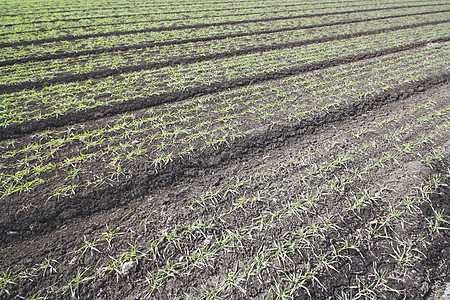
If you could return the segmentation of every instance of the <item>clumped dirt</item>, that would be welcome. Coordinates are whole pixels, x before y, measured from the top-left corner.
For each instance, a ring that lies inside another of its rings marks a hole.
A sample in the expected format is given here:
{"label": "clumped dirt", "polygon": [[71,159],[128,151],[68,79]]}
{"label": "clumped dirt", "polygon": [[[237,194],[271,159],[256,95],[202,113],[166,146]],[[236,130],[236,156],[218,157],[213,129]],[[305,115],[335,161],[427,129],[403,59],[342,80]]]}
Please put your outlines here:
{"label": "clumped dirt", "polygon": [[[439,299],[450,288],[450,139],[449,70],[443,59],[449,37],[433,39],[336,58],[274,71],[207,83],[195,83],[183,90],[173,90],[84,110],[69,110],[66,114],[35,120],[28,120],[0,129],[1,178],[0,235],[0,299]],[[90,80],[102,82],[107,77],[134,71],[242,55],[292,47],[425,25],[424,23],[313,40],[238,50],[196,57],[182,56],[179,60],[96,71],[82,74],[67,74],[40,81],[0,86],[2,94],[62,83]],[[324,27],[327,16],[350,14],[351,10],[297,15],[293,12],[283,17],[192,24],[174,23],[170,26],[128,31],[118,31],[0,44],[0,48],[135,33],[284,20],[324,16]],[[123,48],[103,48],[99,50],[64,53],[0,62],[4,65],[121,50]],[[349,4],[357,12],[374,12],[392,8],[366,8]],[[154,47],[197,41],[187,39],[150,45]],[[234,38],[248,33],[210,37],[204,40]],[[27,109],[47,109],[46,104],[35,101]],[[434,3],[396,6],[406,8],[443,5]],[[116,99],[109,91],[95,99]],[[66,188],[73,183],[71,192],[57,193],[59,187]],[[130,88],[142,89],[145,80]],[[20,192],[8,192],[19,186]],[[31,186],[23,188],[22,181]]]}
{"label": "clumped dirt", "polygon": [[[362,12],[380,11],[390,9],[405,9],[417,7],[432,6],[440,6],[440,4],[427,4],[425,5],[422,4],[418,5],[398,5],[393,7],[381,8],[360,9],[361,5],[353,6],[358,9],[348,11],[334,12],[329,12],[314,14],[293,14],[289,16],[271,17],[232,21],[208,23],[188,24],[170,25],[170,22],[168,26],[122,31],[114,31],[102,33],[97,33],[73,36],[74,35],[69,35],[52,38],[47,38],[30,41],[26,40],[14,42],[6,42],[0,44],[0,48],[6,47],[10,47],[27,45],[40,44],[58,41],[70,41],[78,39],[83,39],[102,36],[109,36],[147,32],[159,31],[176,30],[190,28],[200,28],[212,26],[230,25],[254,22],[284,20],[304,18],[312,17],[344,14]],[[352,6],[352,5],[341,6],[343,8]],[[72,21],[76,21],[80,19],[75,19]]]}
{"label": "clumped dirt", "polygon": [[[83,190],[74,197],[62,197],[56,201],[46,201],[42,199],[43,190],[38,190],[29,196],[18,195],[14,197],[0,209],[3,213],[0,219],[0,240],[6,242],[23,238],[50,230],[62,225],[69,220],[81,216],[88,216],[101,210],[108,210],[112,208],[125,205],[132,199],[139,199],[149,192],[178,183],[197,176],[208,176],[209,172],[219,166],[238,163],[243,159],[256,153],[270,149],[282,147],[288,142],[313,133],[322,126],[330,126],[335,123],[339,123],[357,115],[364,114],[368,109],[372,109],[393,101],[397,101],[436,85],[442,84],[448,81],[448,74],[442,74],[411,84],[406,84],[389,91],[375,95],[363,101],[353,103],[320,113],[308,119],[292,123],[286,122],[277,124],[270,127],[266,124],[258,129],[253,128],[254,124],[242,129],[251,133],[247,136],[240,139],[230,145],[226,144],[190,155],[189,159],[178,158],[160,170],[153,169],[145,159],[131,162],[127,169],[134,170],[132,176],[124,178],[119,182],[111,185],[88,190]],[[63,151],[53,157],[55,161],[63,160],[67,153]],[[103,168],[103,162],[92,164],[91,168]],[[52,185],[62,184],[65,182],[57,182],[53,180]],[[76,145],[72,144],[69,151],[75,149]],[[29,207],[22,211],[19,207]],[[26,136],[24,144],[29,142]]]}
{"label": "clumped dirt", "polygon": [[[219,287],[225,282],[234,282],[219,296],[228,299],[259,298],[264,297],[277,298],[277,287],[290,286],[285,274],[296,274],[303,280],[300,286],[288,293],[289,297],[323,299],[351,296],[374,297],[382,299],[427,298],[435,286],[449,281],[449,232],[445,229],[432,229],[430,225],[437,213],[449,211],[449,179],[427,195],[417,189],[436,175],[448,175],[449,141],[448,130],[435,136],[432,143],[421,145],[411,153],[402,154],[391,164],[376,167],[358,177],[350,184],[325,192],[330,182],[356,167],[364,167],[371,158],[391,152],[394,147],[414,140],[448,121],[448,113],[440,116],[438,123],[418,123],[414,130],[380,146],[357,154],[347,163],[319,171],[303,181],[298,178],[323,162],[333,160],[356,146],[380,140],[387,134],[386,128],[371,126],[371,130],[357,138],[351,134],[371,124],[403,114],[389,129],[402,128],[412,124],[426,112],[405,114],[433,99],[437,109],[448,105],[448,85],[436,82],[435,86],[421,87],[419,92],[412,89],[398,100],[386,97],[387,101],[338,117],[332,122],[323,122],[306,130],[282,128],[264,129],[257,135],[207,154],[201,164],[186,163],[176,176],[176,164],[152,179],[154,184],[139,190],[140,181],[129,182],[125,186],[131,191],[118,193],[116,202],[92,213],[83,213],[83,202],[59,213],[57,218],[44,213],[44,219],[30,225],[33,229],[25,235],[9,230],[1,245],[1,268],[15,273],[26,270],[16,285],[7,285],[9,294],[1,293],[3,299],[58,292],[63,298],[96,299],[138,299],[147,297],[161,299],[207,298],[205,292]],[[214,247],[228,232],[243,233],[242,238],[211,254],[211,258],[197,261],[185,270],[168,271],[167,264],[181,262],[203,247]],[[181,234],[179,245],[161,236],[198,220],[215,220],[210,227],[192,233],[189,238]],[[299,196],[318,195],[317,202],[297,215],[280,213]],[[271,256],[257,275],[248,275],[245,280],[240,277],[243,271],[252,267],[252,262],[261,252]],[[345,210],[346,205],[364,190],[378,193],[366,204],[355,210]],[[422,164],[419,158],[434,149],[442,150],[443,156],[431,165]],[[276,251],[278,243],[295,240],[296,249],[284,256]],[[110,261],[130,254],[135,254],[117,266],[117,270],[101,271],[100,266],[107,266]],[[261,200],[251,201],[229,214],[224,214],[237,200],[261,196]],[[222,190],[222,196],[201,203],[192,201],[202,195]],[[223,196],[223,189],[239,181],[246,181],[250,175],[254,179]],[[151,281],[155,271],[171,274],[160,284]],[[111,241],[87,245],[112,231],[116,234]],[[307,232],[312,230],[307,243],[292,236],[294,232]],[[392,219],[387,211],[404,208],[404,215]],[[405,207],[401,202],[411,198],[417,201],[415,206]],[[65,286],[78,276],[85,280],[76,285]],[[96,196],[100,198],[117,191],[105,189]],[[160,253],[151,252],[152,246],[157,240]],[[379,235],[367,232],[379,224]],[[313,276],[300,277],[310,269],[314,269]],[[272,223],[268,216],[279,211]],[[261,224],[250,230],[244,229],[255,224]],[[302,153],[313,153],[300,159]],[[384,219],[390,225],[380,226]],[[332,225],[324,226],[328,219]]]}
{"label": "clumped dirt", "polygon": [[[191,87],[181,91],[176,91],[136,98],[126,101],[110,103],[106,106],[101,106],[83,110],[72,109],[60,116],[51,116],[38,120],[32,119],[0,128],[0,141],[5,139],[18,137],[38,131],[42,131],[49,128],[61,127],[77,123],[90,121],[110,116],[173,102],[185,100],[194,97],[237,88],[261,82],[289,77],[294,75],[341,65],[421,47],[429,44],[450,41],[449,37],[422,42],[417,42],[376,51],[336,58],[329,60],[306,64],[263,74],[258,74],[235,79]],[[59,77],[37,82],[29,82],[0,86],[0,90],[7,92],[13,92],[28,89],[36,89],[55,84],[82,81],[98,77],[103,78],[111,75],[115,75],[156,67],[153,65],[138,65],[121,68]],[[224,54],[223,57],[233,56],[273,49],[277,47],[268,46]],[[207,57],[189,58],[185,61],[190,63],[222,57],[214,54]],[[35,103],[35,106],[31,105],[26,109],[46,109],[39,103]],[[280,48],[296,46],[294,44],[282,45]],[[369,34],[373,34],[389,30],[376,30]],[[320,40],[311,40],[301,44],[306,44]],[[353,35],[347,35],[340,38],[348,38]],[[444,80],[448,75],[444,74]],[[169,61],[168,65],[173,64]]]}

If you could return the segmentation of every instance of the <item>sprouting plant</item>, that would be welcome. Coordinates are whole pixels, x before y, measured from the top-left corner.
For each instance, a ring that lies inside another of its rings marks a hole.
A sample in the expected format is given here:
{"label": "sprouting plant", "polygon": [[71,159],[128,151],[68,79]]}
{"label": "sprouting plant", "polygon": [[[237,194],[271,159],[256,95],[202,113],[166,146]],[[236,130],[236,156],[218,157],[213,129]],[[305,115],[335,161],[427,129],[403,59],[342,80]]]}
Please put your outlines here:
{"label": "sprouting plant", "polygon": [[189,259],[194,267],[201,269],[205,267],[210,267],[211,263],[210,262],[214,260],[215,256],[216,249],[215,249],[210,245],[206,245],[196,250],[189,258]]}
{"label": "sprouting plant", "polygon": [[397,263],[404,268],[413,266],[413,263],[419,259],[420,258],[419,254],[423,256],[425,256],[419,249],[415,248],[412,241],[408,241],[406,242],[402,242],[398,243],[394,246],[393,244],[392,248],[393,254],[389,255],[394,258]]}
{"label": "sprouting plant", "polygon": [[77,251],[78,253],[81,252],[81,256],[82,256],[86,253],[85,252],[89,250],[92,257],[93,254],[93,251],[100,253],[100,251],[96,246],[98,240],[88,241],[86,238],[86,236],[83,236],[83,246],[79,249]]}
{"label": "sprouting plant", "polygon": [[330,269],[335,270],[333,271],[338,272],[336,268],[332,265],[337,259],[338,258],[336,254],[324,252],[320,249],[319,254],[313,253],[316,257],[317,268],[322,269],[324,269],[328,271]]}
{"label": "sprouting plant", "polygon": [[51,259],[46,258],[45,259],[39,266],[39,267],[42,271],[43,275],[42,276],[44,277],[48,275],[50,275],[57,272],[56,268],[54,266],[55,263],[57,263],[59,262],[55,260],[50,258]]}
{"label": "sprouting plant", "polygon": [[152,164],[153,164],[156,170],[157,170],[166,165],[173,160],[173,154],[172,152],[168,154],[163,154],[152,160]]}
{"label": "sprouting plant", "polygon": [[77,293],[81,285],[95,278],[94,276],[85,276],[86,272],[90,270],[86,269],[84,270],[79,270],[77,271],[77,275],[68,283],[64,286],[59,289],[58,290],[58,291],[62,291],[62,295],[64,295],[69,291],[72,298],[78,298]]}
{"label": "sprouting plant", "polygon": [[309,279],[308,270],[307,270],[303,273],[295,271],[289,274],[285,274],[284,280],[285,279],[289,284],[289,288],[286,287],[286,289],[289,293],[289,297],[292,298],[293,294],[299,290],[302,289],[306,291],[309,296],[311,296],[308,288],[306,284],[305,284],[308,279]]}
{"label": "sprouting plant", "polygon": [[356,291],[352,294],[351,299],[376,299],[376,291],[374,290],[375,286],[375,283],[369,283],[364,281],[357,277],[357,285],[350,286],[350,290],[351,289]]}
{"label": "sprouting plant", "polygon": [[247,293],[245,289],[242,285],[243,282],[245,281],[244,278],[243,274],[237,269],[237,265],[236,267],[236,270],[229,273],[225,275],[225,282],[224,282],[226,287],[235,287],[245,295]]}
{"label": "sprouting plant", "polygon": [[393,207],[395,206],[390,205],[387,211],[388,211],[389,215],[395,219],[400,219],[403,217],[401,216],[405,214],[405,211],[399,208]]}
{"label": "sprouting plant", "polygon": [[420,210],[420,209],[418,205],[417,197],[407,196],[403,199],[402,203],[406,208],[409,212],[419,212]]}
{"label": "sprouting plant", "polygon": [[387,285],[388,281],[387,272],[386,270],[382,271],[378,271],[376,263],[374,262],[373,264],[372,271],[369,275],[369,278],[373,278],[374,282],[370,285],[372,285],[374,290],[378,290],[382,289],[387,290],[393,290]]}
{"label": "sprouting plant", "polygon": [[383,219],[385,220],[374,220],[370,222],[366,225],[366,229],[369,234],[375,237],[384,238],[389,238],[387,231],[388,225],[388,219]]}
{"label": "sprouting plant", "polygon": [[368,128],[362,128],[360,129],[356,132],[351,132],[351,135],[355,137],[356,138],[358,138],[365,134],[370,132],[372,131],[374,131]]}
{"label": "sprouting plant", "polygon": [[432,167],[433,163],[435,163],[438,161],[442,160],[444,155],[444,150],[438,150],[434,149],[432,152],[423,157],[421,161],[422,163],[431,167]]}
{"label": "sprouting plant", "polygon": [[59,201],[61,197],[66,197],[70,195],[70,194],[75,195],[76,192],[75,191],[76,189],[79,185],[72,182],[71,184],[66,186],[55,188],[52,193],[48,198],[46,201],[46,202],[51,199],[56,198],[56,201]]}
{"label": "sprouting plant", "polygon": [[164,233],[164,236],[168,243],[168,245],[172,245],[176,248],[181,249],[182,241],[181,235],[179,233],[180,228],[176,228],[171,231],[168,231]]}
{"label": "sprouting plant", "polygon": [[208,289],[204,294],[204,295],[208,300],[211,299],[222,299],[221,295],[225,288],[225,286],[226,285],[222,284],[217,286],[212,286],[208,287]]}
{"label": "sprouting plant", "polygon": [[340,254],[340,252],[344,251],[345,250],[355,250],[361,256],[363,256],[359,248],[360,246],[360,240],[356,239],[348,238],[349,239],[345,239],[342,246],[338,250],[337,248],[337,253]]}
{"label": "sprouting plant", "polygon": [[278,283],[275,279],[274,282],[271,286],[271,288],[273,291],[276,297],[276,299],[281,299],[283,300],[292,298],[290,296],[290,292],[289,288],[285,287],[280,283]]}
{"label": "sprouting plant", "polygon": [[147,271],[147,274],[145,278],[147,289],[146,297],[147,297],[151,296],[154,291],[162,285],[165,279],[161,272],[155,271],[157,272],[151,272]]}
{"label": "sprouting plant", "polygon": [[339,231],[341,228],[334,222],[333,217],[319,217],[319,218],[322,222],[325,227],[326,228],[330,230]]}
{"label": "sprouting plant", "polygon": [[181,264],[173,262],[170,258],[166,262],[166,267],[157,271],[160,272],[163,276],[165,281],[166,280],[169,278],[172,278],[176,276],[176,275],[180,273],[179,266]]}
{"label": "sprouting plant", "polygon": [[389,153],[383,153],[376,161],[375,159],[374,166],[384,167],[384,166],[386,162],[395,161],[395,158],[393,154]]}
{"label": "sprouting plant", "polygon": [[343,210],[354,211],[359,210],[364,207],[367,203],[367,199],[368,200],[365,195],[360,196],[354,195],[353,196],[352,194],[351,199],[347,200],[347,207]]}
{"label": "sprouting plant", "polygon": [[397,151],[402,152],[408,154],[410,154],[412,151],[413,147],[412,143],[408,142],[409,143],[402,144],[401,146],[397,146],[396,149]]}
{"label": "sprouting plant", "polygon": [[285,266],[287,262],[287,261],[292,262],[291,258],[289,257],[289,253],[293,251],[295,247],[295,243],[293,243],[289,241],[285,241],[284,243],[281,241],[275,241],[273,242],[274,248],[269,250],[274,252],[271,256],[271,258],[276,259],[279,263],[280,265]]}
{"label": "sprouting plant", "polygon": [[122,227],[123,226],[120,226],[117,228],[113,230],[109,230],[108,225],[106,225],[107,229],[107,231],[102,233],[102,237],[100,241],[104,241],[103,240],[107,242],[109,248],[111,247],[111,243],[113,239],[119,237],[117,236],[123,235],[123,233],[119,233],[116,231]]}
{"label": "sprouting plant", "polygon": [[423,134],[425,135],[421,135],[418,139],[417,137],[417,142],[419,143],[426,144],[432,142],[432,140],[433,134]]}
{"label": "sprouting plant", "polygon": [[257,276],[260,282],[262,283],[261,271],[268,267],[269,261],[269,253],[268,255],[269,250],[267,249],[263,249],[261,246],[257,253],[253,259],[250,270],[251,269],[255,270],[253,271]]}
{"label": "sprouting plant", "polygon": [[431,205],[432,211],[433,211],[433,215],[432,217],[427,219],[428,224],[432,231],[438,232],[441,230],[450,230],[450,218],[445,213],[445,209],[438,210],[436,209]]}
{"label": "sprouting plant", "polygon": [[16,279],[10,271],[2,271],[2,273],[0,276],[0,296],[5,293],[5,294],[9,295],[10,294],[7,288],[8,288],[8,285],[14,285],[16,284],[15,279]]}

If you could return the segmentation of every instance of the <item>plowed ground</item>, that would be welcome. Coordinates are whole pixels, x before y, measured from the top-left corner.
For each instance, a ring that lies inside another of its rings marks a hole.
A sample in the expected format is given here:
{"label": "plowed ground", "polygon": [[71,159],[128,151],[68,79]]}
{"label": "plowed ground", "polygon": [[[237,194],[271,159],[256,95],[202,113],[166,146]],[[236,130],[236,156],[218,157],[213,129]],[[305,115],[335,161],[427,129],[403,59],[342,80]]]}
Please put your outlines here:
{"label": "plowed ground", "polygon": [[[168,89],[161,92],[145,90],[151,76],[138,72],[166,67],[143,64],[98,72],[62,75],[39,81],[19,81],[2,85],[3,111],[14,111],[8,103],[23,98],[23,111],[30,119],[3,114],[0,141],[2,193],[0,211],[0,299],[9,299],[355,299],[440,299],[450,278],[450,148],[449,31],[442,30],[406,44],[393,44],[307,63],[295,61],[292,54],[280,60],[292,62],[288,67],[266,71],[258,61],[242,67],[243,73],[254,68],[255,74],[227,75],[246,54],[268,55],[270,49],[254,47],[231,55],[187,56],[181,67],[198,66],[181,81],[165,73]],[[136,80],[126,87],[133,97],[117,102],[114,92],[97,95],[104,105],[78,108],[70,101],[90,95],[88,89],[123,81],[137,71]],[[433,25],[447,26],[445,22],[429,20],[415,25],[340,36],[342,43],[356,37],[376,39],[377,35]],[[31,61],[49,61],[82,56],[71,52],[39,57],[31,53],[15,61],[6,58],[0,66],[25,64]],[[221,72],[212,85],[199,81],[205,61]],[[45,98],[68,104],[69,110],[35,119],[34,113],[55,108]],[[69,36],[62,34],[35,40],[35,45],[90,38]],[[71,9],[54,8],[55,23],[74,19],[69,12],[81,10],[74,5]],[[434,10],[448,8],[448,3],[427,1],[424,5],[410,1],[390,5],[418,7],[429,4]],[[342,11],[376,10],[371,2],[350,2]],[[188,2],[175,9],[188,13],[213,7]],[[32,41],[12,39],[0,47],[28,47]],[[306,43],[293,43],[270,47],[274,51],[307,47]],[[87,61],[103,51],[118,56],[125,48],[87,52]],[[221,25],[241,26],[247,22],[230,16]],[[188,18],[179,28],[204,28],[216,24],[191,25]],[[328,40],[316,39],[307,43],[324,48]],[[236,59],[235,65],[226,69],[225,59]],[[133,28],[127,34],[151,31]],[[110,35],[126,34],[113,28]],[[280,4],[257,3],[273,8]],[[251,6],[251,2],[229,3]],[[227,33],[229,40],[239,36]],[[157,47],[145,42],[142,47]],[[47,22],[35,19],[36,25]]]}

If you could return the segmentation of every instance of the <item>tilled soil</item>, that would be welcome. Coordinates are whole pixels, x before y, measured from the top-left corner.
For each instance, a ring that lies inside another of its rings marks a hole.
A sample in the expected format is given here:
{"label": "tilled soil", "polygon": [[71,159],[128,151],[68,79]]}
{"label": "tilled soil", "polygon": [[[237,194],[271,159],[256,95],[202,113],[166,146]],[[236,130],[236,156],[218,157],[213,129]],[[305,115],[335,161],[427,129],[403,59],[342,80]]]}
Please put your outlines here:
{"label": "tilled soil", "polygon": [[[84,6],[54,7],[54,20],[33,19],[34,11],[16,28],[14,12],[3,26],[22,30],[25,38],[19,41],[13,31],[2,35],[6,40],[0,46],[10,56],[0,64],[17,73],[30,61],[45,79],[37,80],[23,74],[0,74],[5,80],[0,86],[4,107],[1,111],[0,145],[0,299],[445,299],[450,281],[450,166],[449,37],[446,31],[448,21],[429,12],[447,13],[448,3],[412,1],[389,3],[343,1],[333,8],[333,1],[317,3],[256,4],[269,9],[263,13],[221,7],[214,11],[202,2],[175,3],[174,12],[140,13],[135,16],[156,18],[141,28],[140,21],[119,23],[133,15],[83,15]],[[60,73],[51,67],[55,59],[74,58],[74,66],[99,54],[114,61],[123,50],[152,48],[156,52],[183,44],[158,61],[106,66]],[[373,20],[391,19],[393,13],[402,8],[416,22],[338,34],[330,27],[368,21],[352,17],[359,14]],[[269,44],[241,44],[188,52],[193,43],[212,42],[267,34]],[[299,29],[324,30],[323,38],[277,40],[275,33]],[[176,39],[168,33],[160,42],[152,32],[177,32],[183,30],[205,30]],[[144,43],[124,35],[149,33]],[[279,25],[257,28],[256,23],[281,21]],[[78,28],[87,29],[82,35],[66,34]],[[90,23],[108,27],[103,33]],[[292,6],[308,6],[297,13]],[[219,25],[211,36],[206,29]],[[72,50],[65,42],[79,43]],[[38,46],[48,47],[42,55]],[[244,0],[245,7],[256,3]],[[106,43],[116,37],[114,46]],[[25,25],[37,25],[34,31]]]}
{"label": "tilled soil", "polygon": [[[4,298],[56,293],[68,297],[107,299],[171,298],[210,297],[214,295],[229,299],[276,297],[283,294],[297,298],[375,297],[388,299],[423,298],[430,294],[433,286],[449,281],[449,242],[445,219],[441,222],[436,221],[436,214],[449,210],[448,165],[450,141],[448,133],[448,85],[440,83],[402,98],[321,126],[311,130],[298,130],[273,136],[277,129],[262,128],[258,139],[244,139],[246,151],[228,158],[226,147],[218,155],[217,161],[184,170],[181,175],[133,196],[133,192],[124,194],[123,205],[84,215],[75,210],[67,212],[67,218],[59,217],[55,227],[41,223],[42,229],[24,236],[11,230],[1,247],[1,268],[15,272],[24,271],[18,284],[7,286],[10,294],[1,294]],[[437,151],[442,155],[427,164],[423,158]],[[432,182],[437,175],[444,180],[440,185]],[[239,141],[229,148],[235,153],[239,146]],[[429,136],[429,141],[417,142],[419,137]],[[294,281],[298,286],[291,290]]]}

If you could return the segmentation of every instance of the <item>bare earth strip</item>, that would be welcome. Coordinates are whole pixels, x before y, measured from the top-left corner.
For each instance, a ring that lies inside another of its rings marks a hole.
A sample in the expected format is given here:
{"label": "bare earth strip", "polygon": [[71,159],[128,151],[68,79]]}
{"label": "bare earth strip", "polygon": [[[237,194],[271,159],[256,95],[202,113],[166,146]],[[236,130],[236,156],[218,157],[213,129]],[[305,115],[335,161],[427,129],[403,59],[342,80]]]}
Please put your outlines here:
{"label": "bare earth strip", "polygon": [[[89,42],[82,40],[83,42],[71,41],[70,46],[65,43],[48,43],[41,46],[21,47],[19,53],[17,48],[13,49],[7,49],[3,48],[1,52],[6,60],[0,61],[0,66],[19,64],[65,58],[70,58],[114,52],[120,55],[121,51],[127,51],[135,49],[142,49],[210,41],[214,41],[239,37],[268,34],[289,31],[327,27],[342,25],[348,25],[373,21],[384,20],[386,27],[389,27],[390,19],[405,17],[418,17],[422,15],[433,15],[429,17],[438,17],[448,12],[445,6],[440,6],[436,9],[416,9],[408,11],[402,10],[388,10],[384,16],[377,12],[375,17],[368,13],[362,14],[348,14],[332,20],[337,20],[335,22],[323,23],[322,16],[308,23],[303,19],[297,27],[294,22],[262,22],[255,24],[255,27],[237,25],[233,27],[212,26],[203,30],[199,29],[195,29],[183,30],[179,32],[162,32],[155,34],[135,34],[125,35],[125,39],[105,40],[104,38],[90,39]],[[76,50],[78,48],[94,48],[91,50],[83,50],[71,52],[64,49]],[[187,39],[179,39],[184,36],[199,37]],[[107,41],[109,48],[101,48]],[[49,51],[55,51],[59,53],[54,53],[45,54]],[[115,43],[119,44],[115,47],[110,47]],[[6,59],[13,56],[15,59]],[[435,18],[429,21],[437,21]]]}
{"label": "bare earth strip", "polygon": [[[6,107],[0,130],[0,139],[2,139],[51,127],[64,126],[68,124],[125,112],[181,100],[197,95],[201,95],[277,78],[282,78],[287,76],[398,52],[448,40],[447,32],[448,23],[438,25],[420,26],[415,37],[409,38],[408,34],[413,34],[415,29],[394,31],[395,35],[388,32],[374,35],[308,45],[300,48],[289,48],[283,51],[267,49],[266,56],[261,56],[259,52],[235,57],[212,60],[185,65],[126,73],[116,77],[112,76],[99,80],[94,79],[79,83],[84,77],[74,77],[75,84],[50,85],[42,90],[21,91],[17,93],[0,95]],[[36,83],[27,83],[5,87],[5,92],[32,88],[41,85],[47,85],[44,81]],[[63,89],[71,91],[65,95],[60,93]],[[49,84],[55,84],[55,80],[49,79]],[[448,53],[443,49],[443,59]],[[63,76],[62,81],[72,80]],[[195,76],[185,75],[195,72]],[[121,90],[122,85],[128,89]],[[62,98],[54,97],[59,94]]]}
{"label": "bare earth strip", "polygon": [[[384,5],[372,4],[373,8],[365,8],[349,10],[347,6],[336,11],[334,8],[329,8],[327,12],[315,13],[316,9],[306,10],[309,13],[300,14],[295,9],[290,13],[286,13],[282,11],[278,13],[256,14],[259,18],[249,19],[247,15],[234,15],[195,19],[186,19],[162,20],[159,22],[151,22],[155,26],[151,28],[142,28],[130,30],[114,30],[107,32],[103,29],[96,33],[86,34],[79,34],[61,35],[58,29],[55,33],[51,31],[51,35],[56,35],[56,37],[41,38],[41,39],[32,36],[24,41],[23,34],[19,34],[15,37],[8,37],[6,42],[0,43],[0,48],[30,45],[59,41],[70,41],[80,39],[85,39],[95,37],[117,35],[130,34],[146,32],[153,32],[194,28],[200,28],[212,26],[233,25],[239,24],[292,19],[317,17],[318,16],[339,15],[351,13],[380,11],[388,9],[406,9],[424,7],[440,7],[444,5],[440,2],[428,4],[404,5],[393,5],[389,3]],[[84,32],[87,30],[82,28],[79,31]],[[63,28],[62,32],[66,32]]]}
{"label": "bare earth strip", "polygon": [[[448,189],[449,127],[448,84],[433,87],[359,116],[307,131],[293,131],[276,139],[256,140],[248,152],[237,155],[234,159],[187,172],[181,181],[145,193],[131,200],[127,205],[91,215],[77,217],[51,232],[39,234],[24,241],[14,242],[14,231],[9,233],[12,239],[2,246],[2,268],[8,268],[16,277],[21,269],[18,291],[14,285],[8,286],[10,293],[22,292],[29,296],[41,291],[41,295],[57,293],[82,297],[120,298],[128,295],[162,297],[169,294],[176,298],[188,294],[197,298],[209,298],[211,293],[232,298],[275,296],[281,291],[296,297],[312,296],[321,298],[332,295],[382,295],[389,299],[408,296],[421,297],[428,291],[423,287],[446,275],[438,268],[424,277],[427,264],[447,265],[448,261],[439,261],[439,252],[449,248],[447,230],[440,230],[443,220],[436,219],[436,213],[448,209]],[[83,233],[83,237],[73,236],[73,232]],[[411,276],[415,280],[402,280]],[[74,279],[79,281],[75,288]]]}
{"label": "bare earth strip", "polygon": [[398,1],[382,3],[367,1],[324,2],[208,0],[162,1],[84,0],[75,2],[31,0],[0,2],[1,28],[0,104],[0,299],[429,299],[439,298],[450,281],[450,59],[448,3],[441,1]]}

